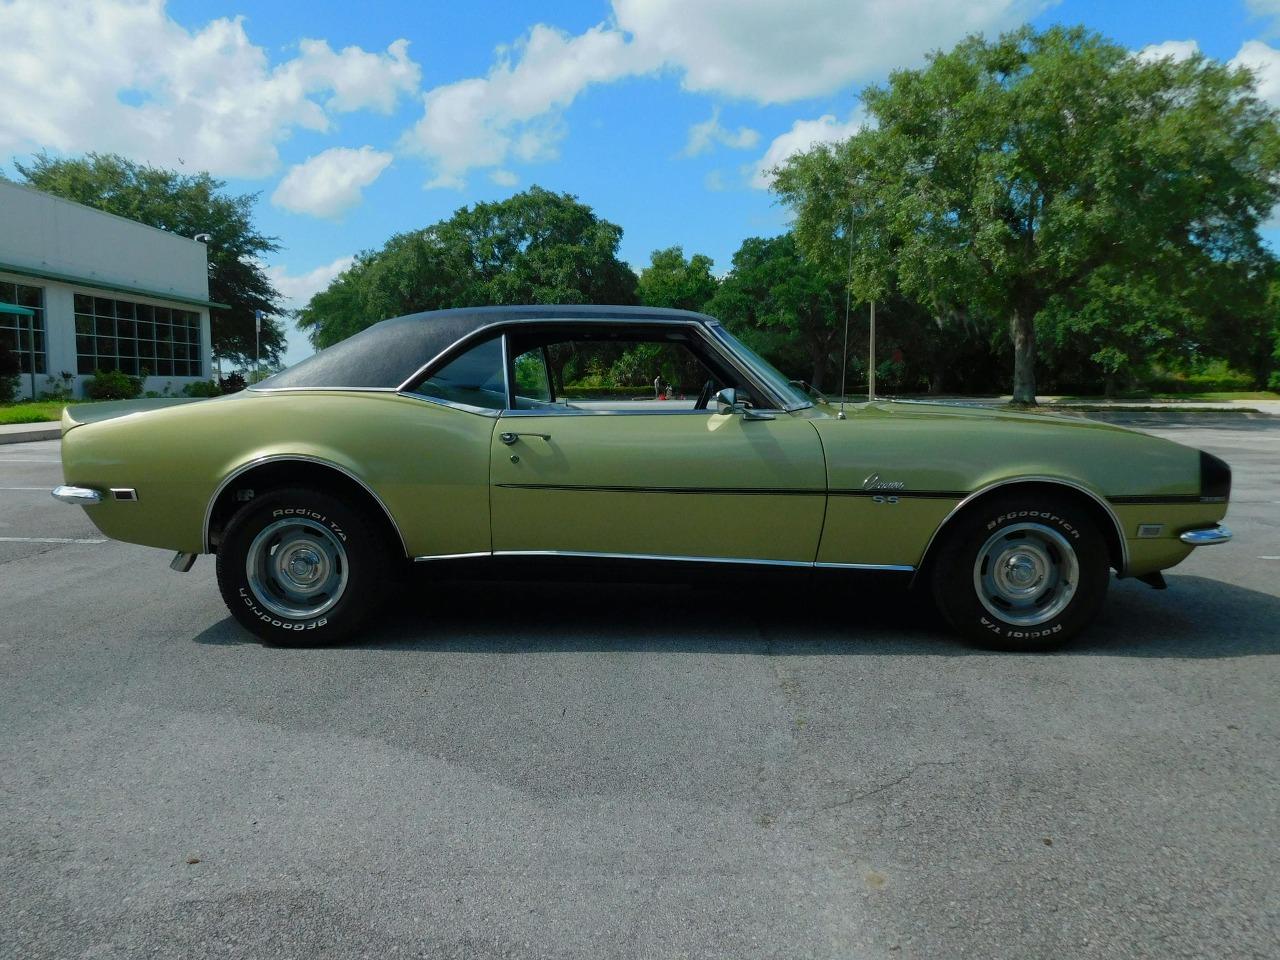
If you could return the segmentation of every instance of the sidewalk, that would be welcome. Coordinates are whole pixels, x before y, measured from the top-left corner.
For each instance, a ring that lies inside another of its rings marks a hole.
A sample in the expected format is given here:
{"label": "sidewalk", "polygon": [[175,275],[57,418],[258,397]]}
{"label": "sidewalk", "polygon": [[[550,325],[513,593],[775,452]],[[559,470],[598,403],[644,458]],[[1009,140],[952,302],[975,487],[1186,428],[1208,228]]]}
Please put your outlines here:
{"label": "sidewalk", "polygon": [[55,421],[28,424],[0,425],[0,445],[17,443],[59,439],[61,432],[60,423]]}
{"label": "sidewalk", "polygon": [[[1271,416],[1280,416],[1280,400],[1256,400],[1192,401],[1147,399],[1143,400],[1081,400],[1041,395],[1038,399],[1038,412],[1050,413],[1057,409],[1068,410],[1075,407],[1121,412],[1128,410],[1171,412],[1183,410],[1227,413],[1252,410]],[[969,397],[944,395],[935,397],[914,395],[906,399],[922,402],[934,402],[992,407],[1002,407],[1012,399],[1008,396]],[[882,399],[894,399],[891,395]]]}

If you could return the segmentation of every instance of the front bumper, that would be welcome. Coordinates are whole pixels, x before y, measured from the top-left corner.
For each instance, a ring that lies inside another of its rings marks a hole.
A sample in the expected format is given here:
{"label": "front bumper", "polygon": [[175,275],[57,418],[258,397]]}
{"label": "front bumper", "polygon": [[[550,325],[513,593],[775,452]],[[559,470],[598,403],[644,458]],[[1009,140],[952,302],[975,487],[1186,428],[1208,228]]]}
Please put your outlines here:
{"label": "front bumper", "polygon": [[1189,530],[1182,532],[1179,537],[1182,542],[1194,547],[1224,543],[1230,541],[1233,536],[1232,530],[1220,523],[1211,527]]}

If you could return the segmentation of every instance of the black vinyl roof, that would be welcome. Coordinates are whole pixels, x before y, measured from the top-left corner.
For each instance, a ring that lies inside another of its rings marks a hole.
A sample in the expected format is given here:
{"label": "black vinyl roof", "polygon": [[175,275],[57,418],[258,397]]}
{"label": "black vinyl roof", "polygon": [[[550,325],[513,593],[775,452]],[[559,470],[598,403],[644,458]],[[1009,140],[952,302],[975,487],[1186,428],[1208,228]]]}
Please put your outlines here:
{"label": "black vinyl roof", "polygon": [[251,389],[346,388],[398,388],[428,362],[480,329],[494,325],[528,320],[619,321],[634,323],[673,321],[712,323],[714,318],[687,311],[647,307],[560,305],[470,307],[424,312],[385,320],[260,382]]}

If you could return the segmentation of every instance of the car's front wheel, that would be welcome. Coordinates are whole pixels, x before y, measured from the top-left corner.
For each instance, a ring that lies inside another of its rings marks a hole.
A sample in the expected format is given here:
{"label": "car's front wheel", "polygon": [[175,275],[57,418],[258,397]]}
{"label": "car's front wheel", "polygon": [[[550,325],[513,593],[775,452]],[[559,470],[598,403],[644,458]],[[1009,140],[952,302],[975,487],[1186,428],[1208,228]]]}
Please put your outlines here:
{"label": "car's front wheel", "polygon": [[380,602],[391,574],[389,552],[377,527],[361,512],[326,493],[303,488],[286,488],[267,492],[246,503],[229,522],[217,553],[217,577],[222,596],[234,617],[249,630],[270,643],[294,646],[330,644],[350,637]]}
{"label": "car's front wheel", "polygon": [[1077,634],[1098,614],[1111,576],[1107,544],[1087,508],[1067,498],[1029,493],[992,498],[962,512],[948,528],[932,565],[932,582],[935,599],[944,616],[962,635],[978,645],[1005,650],[1044,650],[1057,647]]}

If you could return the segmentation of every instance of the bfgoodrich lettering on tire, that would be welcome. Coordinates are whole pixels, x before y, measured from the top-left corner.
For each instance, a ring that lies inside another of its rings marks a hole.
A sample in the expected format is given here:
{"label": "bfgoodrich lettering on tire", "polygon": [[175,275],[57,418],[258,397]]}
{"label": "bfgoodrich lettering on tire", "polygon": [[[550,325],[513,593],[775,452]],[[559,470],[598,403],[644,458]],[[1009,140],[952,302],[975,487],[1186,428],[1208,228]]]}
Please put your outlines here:
{"label": "bfgoodrich lettering on tire", "polygon": [[233,616],[250,631],[270,643],[294,646],[319,645],[336,642],[350,636],[379,604],[391,574],[389,549],[365,515],[326,493],[302,488],[269,491],[248,502],[229,522],[217,555],[217,577],[222,596]]}
{"label": "bfgoodrich lettering on tire", "polygon": [[1003,496],[980,502],[957,517],[948,528],[932,565],[932,587],[939,608],[954,628],[974,644],[1002,650],[1044,650],[1054,648],[1076,635],[1095,617],[1105,597],[1110,571],[1106,542],[1086,509],[1067,497],[1029,493]]}

